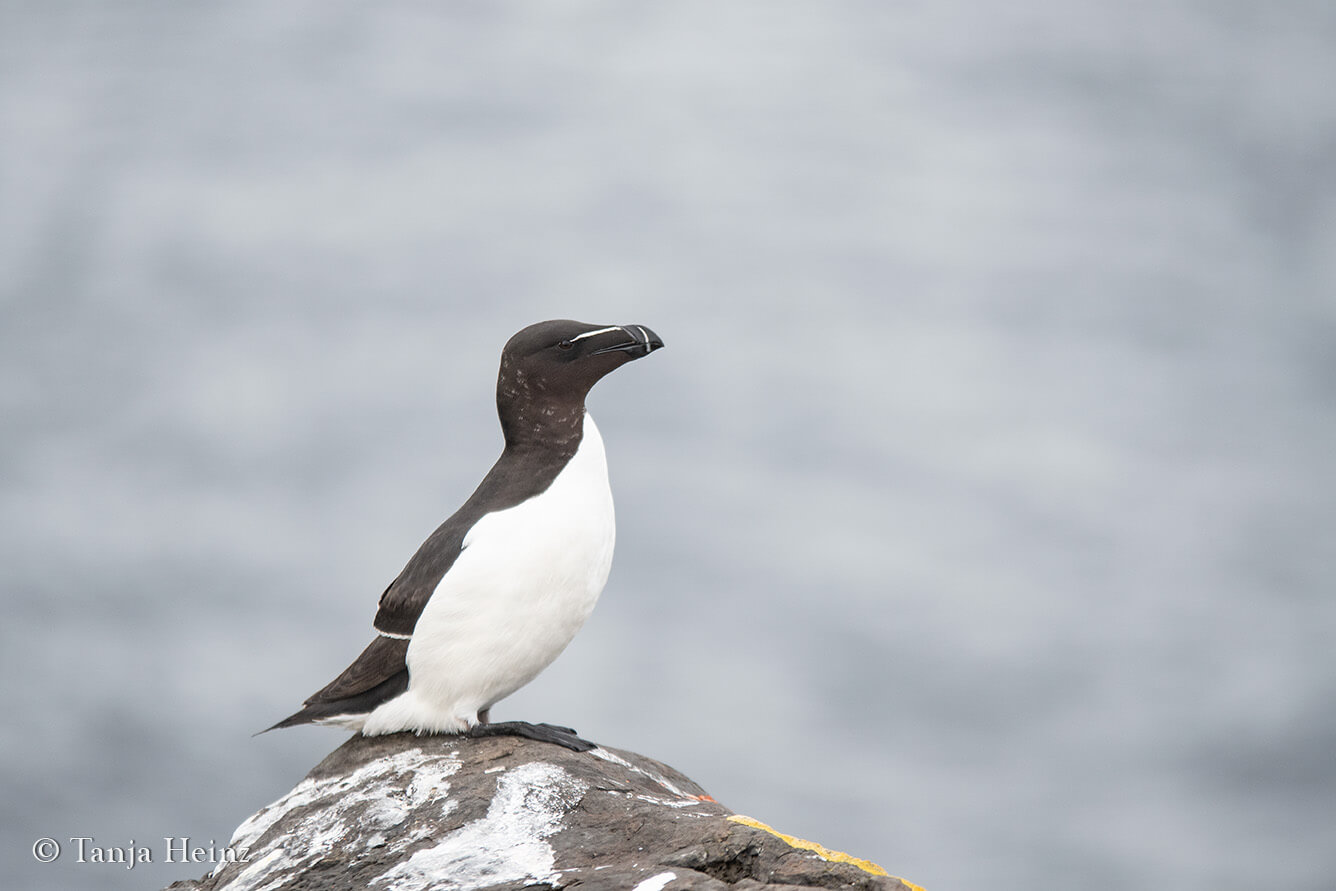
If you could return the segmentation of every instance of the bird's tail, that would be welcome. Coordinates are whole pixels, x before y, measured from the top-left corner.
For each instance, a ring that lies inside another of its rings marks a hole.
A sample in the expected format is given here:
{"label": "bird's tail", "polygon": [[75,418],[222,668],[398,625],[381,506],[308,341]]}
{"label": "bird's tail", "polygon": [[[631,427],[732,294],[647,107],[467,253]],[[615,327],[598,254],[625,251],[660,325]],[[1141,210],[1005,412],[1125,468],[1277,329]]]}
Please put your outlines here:
{"label": "bird's tail", "polygon": [[273,730],[305,724],[316,724],[342,726],[351,729],[359,729],[367,716],[379,705],[403,693],[408,687],[408,673],[405,669],[364,692],[352,696],[336,698],[322,698],[320,692],[308,699],[302,709],[261,731],[257,735]]}

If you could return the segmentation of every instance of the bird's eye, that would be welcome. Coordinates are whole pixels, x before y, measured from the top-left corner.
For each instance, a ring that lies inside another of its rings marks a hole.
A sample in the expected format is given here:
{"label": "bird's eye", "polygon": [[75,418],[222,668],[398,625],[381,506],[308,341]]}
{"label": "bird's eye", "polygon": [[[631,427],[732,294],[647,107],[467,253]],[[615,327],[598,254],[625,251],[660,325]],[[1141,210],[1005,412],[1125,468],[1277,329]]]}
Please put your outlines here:
{"label": "bird's eye", "polygon": [[565,351],[572,349],[574,344],[572,340],[567,339],[561,341],[557,344],[558,348]]}

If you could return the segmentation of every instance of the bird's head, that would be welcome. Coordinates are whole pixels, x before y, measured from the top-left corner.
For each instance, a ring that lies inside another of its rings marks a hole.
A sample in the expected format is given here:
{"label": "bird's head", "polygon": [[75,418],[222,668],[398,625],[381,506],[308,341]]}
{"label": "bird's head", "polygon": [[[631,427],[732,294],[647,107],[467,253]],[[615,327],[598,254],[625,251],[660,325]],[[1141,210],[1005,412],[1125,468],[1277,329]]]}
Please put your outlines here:
{"label": "bird's head", "polygon": [[528,326],[512,336],[503,349],[497,387],[498,408],[508,441],[538,430],[543,425],[577,423],[584,411],[584,400],[595,383],[614,369],[663,347],[663,342],[653,331],[642,325],[597,325],[568,320],[551,320]]}

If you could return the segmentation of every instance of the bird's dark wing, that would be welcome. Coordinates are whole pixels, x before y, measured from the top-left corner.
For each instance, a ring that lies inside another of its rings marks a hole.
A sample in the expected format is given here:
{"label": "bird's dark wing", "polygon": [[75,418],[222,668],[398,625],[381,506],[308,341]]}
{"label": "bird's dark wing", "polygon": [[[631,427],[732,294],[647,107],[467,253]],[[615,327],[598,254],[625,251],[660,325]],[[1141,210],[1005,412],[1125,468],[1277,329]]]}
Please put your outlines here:
{"label": "bird's dark wing", "polygon": [[304,708],[268,729],[315,722],[334,716],[368,714],[381,704],[406,691],[409,679],[406,656],[412,633],[418,618],[442,578],[459,556],[464,536],[475,521],[471,512],[460,510],[432,534],[382,595],[374,625],[380,633],[353,663],[330,683],[307,699]]}
{"label": "bird's dark wing", "polygon": [[448,520],[427,539],[381,596],[374,624],[376,630],[384,634],[410,636],[428,600],[460,554],[464,537],[475,520],[457,514]]}
{"label": "bird's dark wing", "polygon": [[578,435],[561,450],[507,447],[472,496],[423,543],[399,575],[382,594],[374,626],[382,634],[410,636],[426,604],[463,549],[464,539],[475,524],[489,512],[504,510],[522,503],[546,490],[564,467],[579,445]]}
{"label": "bird's dark wing", "polygon": [[331,682],[306,700],[303,709],[274,725],[273,729],[315,722],[335,716],[368,714],[381,704],[406,691],[409,679],[406,656],[412,632],[424,607],[440,580],[458,556],[464,535],[472,523],[460,524],[458,514],[440,527],[422,546],[382,596],[375,622],[376,631],[381,632],[350,666]]}

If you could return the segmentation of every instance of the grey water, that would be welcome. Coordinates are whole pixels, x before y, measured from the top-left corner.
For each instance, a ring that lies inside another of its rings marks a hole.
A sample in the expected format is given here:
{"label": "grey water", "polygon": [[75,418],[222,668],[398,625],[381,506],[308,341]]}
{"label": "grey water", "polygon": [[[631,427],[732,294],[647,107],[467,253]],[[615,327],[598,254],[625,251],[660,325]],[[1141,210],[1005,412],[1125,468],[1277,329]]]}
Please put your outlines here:
{"label": "grey water", "polygon": [[[287,790],[344,736],[312,727],[253,737],[333,676],[368,642],[376,598],[426,534],[463,500],[500,450],[491,392],[500,345],[523,324],[555,317],[653,326],[668,348],[602,382],[589,400],[607,444],[620,525],[615,569],[595,616],[555,665],[493,714],[557,722],[679,767],[737,812],[866,859],[933,891],[976,888],[1331,888],[1336,853],[1336,5],[1316,2],[891,2],[31,3],[0,1],[0,665],[5,871],[13,887],[142,889],[205,873],[211,864],[167,863],[171,838],[224,846],[237,823]],[[152,864],[77,863],[76,837],[101,847],[146,848]],[[42,837],[63,845],[56,863],[33,857]]]}

